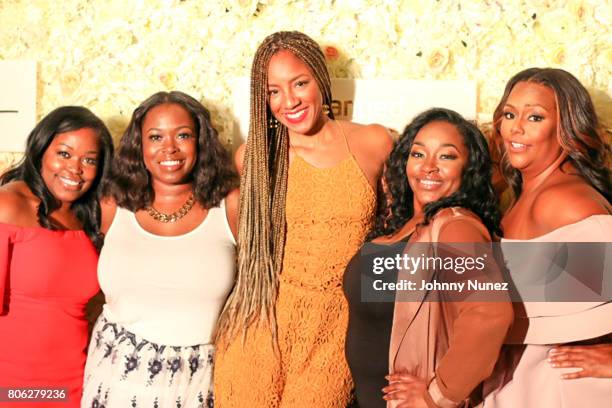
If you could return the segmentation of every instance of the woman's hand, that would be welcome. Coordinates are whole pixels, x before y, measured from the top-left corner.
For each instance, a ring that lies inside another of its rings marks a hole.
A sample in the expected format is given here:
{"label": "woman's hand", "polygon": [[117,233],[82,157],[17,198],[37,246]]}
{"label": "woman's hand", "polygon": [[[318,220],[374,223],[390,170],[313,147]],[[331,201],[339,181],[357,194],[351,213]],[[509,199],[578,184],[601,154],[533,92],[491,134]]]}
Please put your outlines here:
{"label": "woman's hand", "polygon": [[418,377],[406,374],[397,373],[386,376],[386,378],[390,384],[382,389],[384,393],[383,399],[387,400],[401,400],[401,402],[396,408],[427,408],[428,406],[425,399],[425,393],[427,393],[427,385],[425,381]]}
{"label": "woman's hand", "polygon": [[581,346],[564,346],[556,347],[550,350],[548,360],[553,368],[582,368],[578,372],[561,375],[563,379],[574,379],[586,377],[612,378],[612,344],[597,344],[599,345]]}

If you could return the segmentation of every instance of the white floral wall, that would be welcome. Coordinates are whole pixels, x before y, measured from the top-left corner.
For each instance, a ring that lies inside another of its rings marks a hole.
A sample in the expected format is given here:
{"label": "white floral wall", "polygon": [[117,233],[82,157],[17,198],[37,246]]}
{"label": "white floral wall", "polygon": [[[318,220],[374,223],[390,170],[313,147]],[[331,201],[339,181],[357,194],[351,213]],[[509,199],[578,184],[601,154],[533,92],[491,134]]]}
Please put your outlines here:
{"label": "white floral wall", "polygon": [[[120,135],[132,111],[144,98],[159,90],[182,90],[198,98],[212,111],[215,124],[228,145],[232,143],[231,81],[238,76],[248,76],[252,57],[259,42],[273,31],[292,29],[304,31],[328,49],[331,76],[346,78],[429,79],[475,79],[479,85],[478,119],[486,127],[506,82],[514,73],[531,66],[553,66],[569,70],[586,85],[594,99],[601,118],[610,132],[612,117],[611,69],[612,65],[612,5],[608,0],[421,0],[306,0],[227,0],[223,1],[201,0],[0,0],[0,59],[32,59],[38,61],[38,118],[60,105],[78,104],[87,106],[106,121],[116,138]],[[0,170],[19,155],[0,153]]]}

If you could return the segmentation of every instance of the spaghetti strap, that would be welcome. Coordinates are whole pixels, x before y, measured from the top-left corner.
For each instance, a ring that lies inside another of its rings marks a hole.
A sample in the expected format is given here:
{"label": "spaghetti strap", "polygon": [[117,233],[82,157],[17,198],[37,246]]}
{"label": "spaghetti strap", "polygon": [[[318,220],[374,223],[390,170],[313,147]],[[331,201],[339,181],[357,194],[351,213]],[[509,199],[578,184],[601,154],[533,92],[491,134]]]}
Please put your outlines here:
{"label": "spaghetti strap", "polygon": [[350,156],[352,156],[352,153],[350,149],[346,134],[343,128],[338,120],[334,120],[335,123],[337,124],[344,139],[346,148]]}
{"label": "spaghetti strap", "polygon": [[[376,207],[376,193],[350,154],[330,168],[316,168],[301,158],[289,167],[285,208],[287,228],[282,269],[280,273],[278,295],[275,301],[276,320],[278,329],[278,351],[274,350],[270,327],[264,322],[250,327],[247,336],[224,336],[218,344],[220,352],[215,355],[215,407],[240,408],[247,406],[274,408],[315,407],[324,408],[346,407],[351,400],[352,380],[344,354],[345,338],[348,322],[348,307],[341,289],[344,271],[349,260],[359,249],[372,224]],[[339,150],[337,138],[335,145]]]}

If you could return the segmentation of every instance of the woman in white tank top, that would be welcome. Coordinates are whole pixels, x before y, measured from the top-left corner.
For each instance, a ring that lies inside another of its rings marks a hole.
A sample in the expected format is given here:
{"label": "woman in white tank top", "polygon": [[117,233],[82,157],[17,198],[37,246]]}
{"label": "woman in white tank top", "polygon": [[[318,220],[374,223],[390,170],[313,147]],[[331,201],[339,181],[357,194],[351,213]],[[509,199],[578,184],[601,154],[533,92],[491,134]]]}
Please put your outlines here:
{"label": "woman in white tank top", "polygon": [[238,200],[238,178],[210,120],[209,112],[195,99],[180,92],[160,92],[150,97],[137,108],[123,137],[105,186],[106,197],[102,205],[102,231],[106,238],[99,260],[98,277],[107,301],[94,329],[87,359],[82,407],[213,407],[212,370],[214,349],[211,343],[218,315],[234,282],[235,240]]}

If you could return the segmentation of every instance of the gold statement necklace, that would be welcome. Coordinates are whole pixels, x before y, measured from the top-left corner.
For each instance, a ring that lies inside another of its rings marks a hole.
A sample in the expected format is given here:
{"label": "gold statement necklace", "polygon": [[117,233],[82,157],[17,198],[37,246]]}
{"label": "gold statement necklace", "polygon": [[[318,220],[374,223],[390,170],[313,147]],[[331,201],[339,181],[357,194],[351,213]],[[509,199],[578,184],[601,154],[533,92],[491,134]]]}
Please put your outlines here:
{"label": "gold statement necklace", "polygon": [[158,221],[163,223],[176,222],[184,217],[193,207],[195,203],[195,200],[192,193],[180,209],[170,214],[163,213],[157,210],[151,206],[145,208],[149,216]]}

